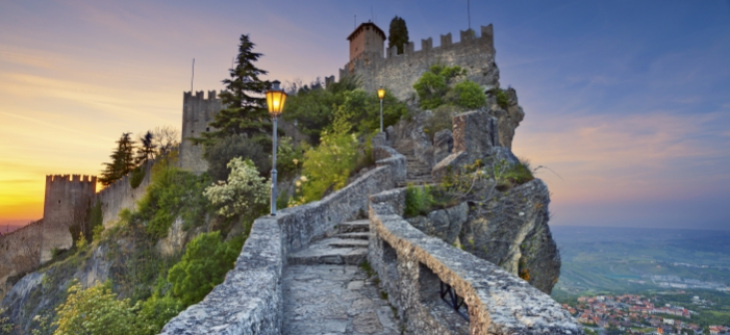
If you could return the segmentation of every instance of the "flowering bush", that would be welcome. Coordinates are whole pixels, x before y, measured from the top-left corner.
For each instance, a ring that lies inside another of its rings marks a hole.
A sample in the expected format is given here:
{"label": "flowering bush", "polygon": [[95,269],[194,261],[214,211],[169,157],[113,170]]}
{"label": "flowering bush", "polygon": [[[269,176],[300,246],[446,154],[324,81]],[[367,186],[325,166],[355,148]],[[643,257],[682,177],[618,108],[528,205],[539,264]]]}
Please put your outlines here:
{"label": "flowering bush", "polygon": [[264,210],[267,203],[268,189],[268,184],[263,177],[261,177],[253,162],[249,159],[244,160],[239,157],[234,157],[227,165],[231,171],[226,182],[220,181],[206,188],[203,195],[215,206],[218,207],[217,213],[226,217],[231,217],[242,214],[248,214],[255,217],[259,212]]}

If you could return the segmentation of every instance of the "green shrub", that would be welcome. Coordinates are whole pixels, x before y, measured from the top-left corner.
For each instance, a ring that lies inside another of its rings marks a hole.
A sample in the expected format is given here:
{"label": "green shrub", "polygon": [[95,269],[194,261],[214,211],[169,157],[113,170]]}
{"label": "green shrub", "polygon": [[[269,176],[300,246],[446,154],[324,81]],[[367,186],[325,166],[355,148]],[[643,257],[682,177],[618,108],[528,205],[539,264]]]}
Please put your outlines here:
{"label": "green shrub", "polygon": [[419,187],[408,185],[406,189],[406,198],[404,212],[404,217],[412,217],[427,214],[430,210],[434,201],[433,197],[431,193],[431,188],[428,186]]}
{"label": "green shrub", "polygon": [[494,92],[496,96],[497,103],[501,108],[505,109],[507,108],[509,104],[509,100],[507,95],[505,91],[500,88],[495,88]]}
{"label": "green shrub", "polygon": [[151,335],[158,334],[167,322],[180,313],[184,308],[182,303],[170,295],[166,295],[161,297],[154,295],[142,303],[136,306],[139,309],[137,315],[137,321],[139,328],[137,334],[144,335]]}
{"label": "green shrub", "polygon": [[145,195],[138,203],[138,211],[130,215],[128,222],[133,225],[140,224],[145,224],[147,233],[158,238],[165,237],[174,220],[179,216],[187,223],[189,222],[195,225],[202,223],[209,208],[209,203],[203,195],[204,188],[210,183],[206,174],[199,176],[171,167],[159,169],[153,174],[151,183]]}
{"label": "green shrub", "polygon": [[459,106],[469,109],[475,109],[484,106],[486,101],[486,95],[480,86],[472,81],[466,80],[456,84],[453,89],[455,97],[454,103]]}
{"label": "green shrub", "polygon": [[98,334],[113,335],[137,334],[134,310],[128,299],[118,300],[111,289],[111,282],[99,283],[84,290],[76,280],[67,290],[68,295],[65,302],[57,307],[57,319],[54,323],[57,327],[54,335],[94,335]]}
{"label": "green shrub", "polygon": [[140,185],[144,178],[146,173],[145,165],[143,165],[136,167],[132,172],[129,180],[131,188],[135,189]]}
{"label": "green shrub", "polygon": [[305,154],[305,159],[303,165],[302,196],[297,203],[304,203],[319,200],[327,193],[341,188],[345,186],[349,176],[355,165],[357,157],[357,139],[355,135],[346,133],[338,134],[323,133],[320,145],[309,150]]}
{"label": "green shrub", "polygon": [[198,235],[186,246],[186,250],[181,260],[170,269],[167,279],[172,285],[173,296],[177,298],[186,306],[199,302],[217,285],[223,282],[226,273],[233,267],[244,241],[242,237],[223,242],[218,231]]}
{"label": "green shrub", "polygon": [[528,163],[520,162],[516,164],[510,164],[504,159],[493,164],[490,171],[497,184],[497,189],[501,191],[505,191],[517,185],[523,184],[534,179],[534,177]]}
{"label": "green shrub", "polygon": [[446,66],[435,64],[419,78],[413,86],[418,95],[421,108],[426,109],[433,109],[444,103],[444,98],[449,91],[449,87],[456,78],[465,74],[465,70],[458,66]]}

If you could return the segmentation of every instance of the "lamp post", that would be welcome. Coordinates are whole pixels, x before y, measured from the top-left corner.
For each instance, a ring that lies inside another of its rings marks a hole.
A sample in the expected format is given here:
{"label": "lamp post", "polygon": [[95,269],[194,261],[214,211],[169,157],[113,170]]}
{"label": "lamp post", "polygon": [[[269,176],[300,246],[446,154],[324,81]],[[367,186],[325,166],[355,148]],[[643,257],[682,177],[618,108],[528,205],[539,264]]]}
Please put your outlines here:
{"label": "lamp post", "polygon": [[273,152],[272,159],[271,182],[271,216],[276,216],[276,204],[277,194],[276,190],[277,176],[276,164],[277,150],[277,119],[282,113],[287,94],[279,88],[280,81],[276,80],[272,82],[272,88],[266,92],[266,98],[268,110],[273,122]]}
{"label": "lamp post", "polygon": [[380,131],[382,134],[383,130],[383,101],[385,94],[385,89],[381,87],[377,91],[378,96],[380,100]]}

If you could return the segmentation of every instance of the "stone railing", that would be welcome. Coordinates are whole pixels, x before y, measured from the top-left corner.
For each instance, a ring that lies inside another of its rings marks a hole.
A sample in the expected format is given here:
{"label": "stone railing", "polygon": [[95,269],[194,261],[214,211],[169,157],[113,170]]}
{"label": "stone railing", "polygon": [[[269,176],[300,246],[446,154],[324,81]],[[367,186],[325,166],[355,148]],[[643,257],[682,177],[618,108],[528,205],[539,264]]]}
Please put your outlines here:
{"label": "stone railing", "polygon": [[[387,294],[389,302],[396,307],[409,332],[415,334],[581,334],[582,330],[565,310],[549,296],[491,263],[427,235],[412,226],[401,217],[405,203],[405,189],[395,189],[371,196],[369,212],[370,218],[370,238],[368,260],[380,279],[381,286]],[[468,321],[457,314],[452,308],[442,301],[440,295],[442,287],[451,287],[458,297],[462,298],[467,308],[462,308],[463,313],[468,316]]]}
{"label": "stone railing", "polygon": [[256,219],[252,229],[233,270],[228,273],[224,282],[216,287],[203,301],[186,309],[164,327],[161,334],[281,334],[282,295],[281,279],[288,253],[306,247],[313,239],[323,235],[337,224],[367,212],[369,195],[391,189],[405,177],[405,157],[390,148],[375,148],[377,167],[343,188],[319,201],[296,207],[282,210],[275,217],[267,216]]}

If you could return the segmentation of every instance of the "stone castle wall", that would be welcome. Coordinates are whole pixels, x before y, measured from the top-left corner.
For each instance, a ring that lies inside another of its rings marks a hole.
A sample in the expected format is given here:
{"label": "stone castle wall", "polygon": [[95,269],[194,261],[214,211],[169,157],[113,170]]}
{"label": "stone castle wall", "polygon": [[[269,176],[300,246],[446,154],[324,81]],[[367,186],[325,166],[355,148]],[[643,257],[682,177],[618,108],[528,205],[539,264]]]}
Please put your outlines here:
{"label": "stone castle wall", "polygon": [[397,54],[397,47],[389,49],[385,57],[362,57],[349,62],[340,71],[340,79],[346,76],[355,75],[359,77],[363,88],[367,91],[374,93],[380,85],[400,100],[407,100],[415,96],[413,85],[422,74],[435,64],[452,65],[459,65],[467,71],[466,78],[484,86],[490,86],[495,87],[499,85],[499,73],[495,61],[495,54],[493,34],[493,28],[491,24],[487,26],[481,26],[481,35],[477,37],[473,30],[460,31],[460,42],[453,42],[451,33],[440,36],[440,43],[439,47],[434,47],[432,38],[421,40],[421,50],[415,52],[413,41],[404,47],[404,54]]}
{"label": "stone castle wall", "polygon": [[201,146],[193,143],[190,138],[201,137],[203,133],[215,130],[208,124],[214,120],[215,116],[223,107],[221,100],[217,98],[216,91],[208,91],[208,97],[204,98],[204,91],[195,92],[195,96],[190,92],[184,92],[183,107],[182,134],[182,138],[180,146],[179,160],[180,168],[199,174],[207,170],[207,162],[202,157],[203,152]]}
{"label": "stone castle wall", "polygon": [[43,220],[38,220],[9,234],[0,236],[0,301],[12,287],[11,283],[7,282],[10,277],[17,276],[33,270],[40,264],[41,251],[43,248]]}
{"label": "stone castle wall", "polygon": [[94,200],[97,180],[95,176],[67,175],[47,175],[46,180],[45,197],[44,204],[43,239],[41,253],[41,261],[44,262],[51,259],[51,250],[56,249],[67,249],[71,247],[73,242],[69,230],[70,225],[79,224],[85,222],[88,208]]}
{"label": "stone castle wall", "polygon": [[119,213],[124,209],[128,209],[132,210],[136,207],[136,203],[143,197],[151,181],[152,167],[154,164],[155,160],[150,160],[145,165],[145,175],[141,183],[136,188],[132,188],[130,182],[131,174],[128,174],[99,192],[96,196],[96,201],[101,201],[101,206],[103,218],[102,222],[105,228],[107,228],[117,221]]}

